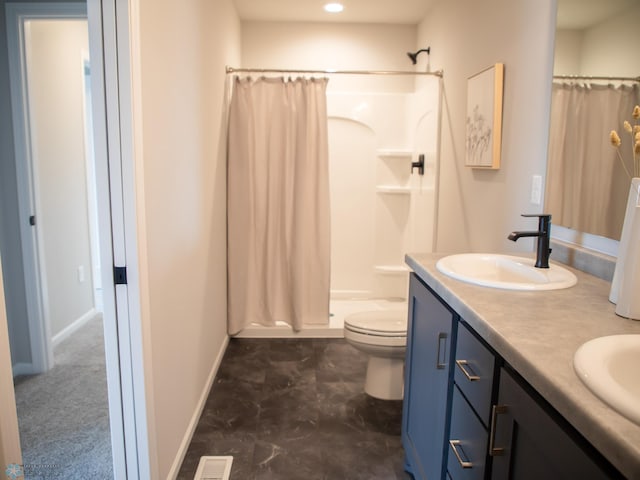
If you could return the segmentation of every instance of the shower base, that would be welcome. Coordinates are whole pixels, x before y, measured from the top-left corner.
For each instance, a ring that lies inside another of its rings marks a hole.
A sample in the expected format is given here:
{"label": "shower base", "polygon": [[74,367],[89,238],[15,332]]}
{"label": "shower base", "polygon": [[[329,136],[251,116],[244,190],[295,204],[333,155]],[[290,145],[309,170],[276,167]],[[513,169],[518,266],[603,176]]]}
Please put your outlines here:
{"label": "shower base", "polygon": [[275,327],[269,327],[256,324],[252,324],[234,337],[239,338],[343,338],[344,318],[351,314],[366,311],[401,309],[407,309],[406,300],[397,298],[390,298],[386,299],[331,299],[330,308],[331,315],[327,325],[308,325],[298,332],[294,332],[291,327],[283,322],[279,322]]}

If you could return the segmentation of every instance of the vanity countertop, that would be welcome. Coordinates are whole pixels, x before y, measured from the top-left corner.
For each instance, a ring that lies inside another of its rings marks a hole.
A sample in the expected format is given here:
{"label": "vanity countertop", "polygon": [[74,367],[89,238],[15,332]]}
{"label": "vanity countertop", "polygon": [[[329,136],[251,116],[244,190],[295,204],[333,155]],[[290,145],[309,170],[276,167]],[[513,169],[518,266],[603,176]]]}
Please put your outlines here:
{"label": "vanity countertop", "polygon": [[578,378],[573,369],[573,357],[576,350],[586,341],[602,336],[618,334],[640,334],[640,321],[624,319],[615,314],[615,306],[608,301],[610,283],[572,268],[578,279],[577,285],[568,289],[539,292],[508,291],[477,286],[459,281],[440,273],[436,268],[436,261],[445,254],[411,254],[406,256],[406,261],[416,274],[446,302],[499,354],[628,479],[640,479],[640,427],[619,414],[596,397]]}

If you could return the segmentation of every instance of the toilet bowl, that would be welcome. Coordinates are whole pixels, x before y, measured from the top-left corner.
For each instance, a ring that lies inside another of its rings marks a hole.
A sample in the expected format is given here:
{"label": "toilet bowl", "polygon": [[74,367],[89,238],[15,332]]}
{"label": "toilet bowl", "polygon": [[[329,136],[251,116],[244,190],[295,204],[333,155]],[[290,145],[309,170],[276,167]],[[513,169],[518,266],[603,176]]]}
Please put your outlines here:
{"label": "toilet bowl", "polygon": [[344,339],[355,348],[369,355],[365,384],[365,392],[373,397],[386,400],[399,400],[403,398],[404,375],[404,361],[406,348],[407,326],[407,315],[406,310],[381,310],[355,313],[347,316],[344,321]]}

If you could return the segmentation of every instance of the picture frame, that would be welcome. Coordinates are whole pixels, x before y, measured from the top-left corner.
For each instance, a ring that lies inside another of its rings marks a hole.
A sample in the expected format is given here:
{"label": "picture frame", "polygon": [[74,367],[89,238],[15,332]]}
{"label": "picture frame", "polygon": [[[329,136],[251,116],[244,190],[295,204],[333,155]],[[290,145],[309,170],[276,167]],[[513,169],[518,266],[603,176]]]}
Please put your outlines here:
{"label": "picture frame", "polygon": [[501,158],[502,111],[503,99],[504,63],[497,63],[468,78],[467,87],[467,108],[465,138],[465,166],[483,169],[499,169]]}

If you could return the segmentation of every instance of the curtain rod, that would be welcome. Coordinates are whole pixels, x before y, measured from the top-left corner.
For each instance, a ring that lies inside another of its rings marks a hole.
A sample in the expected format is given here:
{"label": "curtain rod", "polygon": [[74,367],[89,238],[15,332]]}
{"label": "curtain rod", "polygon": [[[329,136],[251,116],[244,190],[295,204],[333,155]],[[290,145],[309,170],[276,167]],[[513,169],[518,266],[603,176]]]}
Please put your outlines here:
{"label": "curtain rod", "polygon": [[359,70],[305,70],[277,69],[240,68],[237,68],[226,66],[226,74],[235,73],[289,73],[312,74],[333,74],[378,75],[430,75],[440,77],[444,76],[442,70],[431,72],[403,71],[381,71]]}
{"label": "curtain rod", "polygon": [[554,75],[553,78],[556,79],[560,79],[591,80],[598,80],[621,81],[631,81],[640,82],[640,76],[636,77],[617,77],[595,76],[591,76],[569,75]]}

